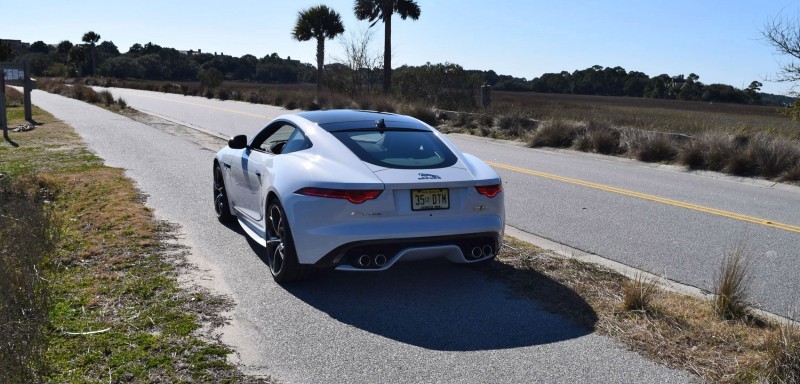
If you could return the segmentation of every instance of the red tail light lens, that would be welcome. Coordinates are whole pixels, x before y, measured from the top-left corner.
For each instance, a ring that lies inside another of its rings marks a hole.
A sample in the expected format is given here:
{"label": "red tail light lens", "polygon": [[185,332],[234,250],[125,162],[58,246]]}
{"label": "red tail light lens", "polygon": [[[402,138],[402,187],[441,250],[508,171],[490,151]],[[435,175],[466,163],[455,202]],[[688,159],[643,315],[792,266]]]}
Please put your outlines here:
{"label": "red tail light lens", "polygon": [[295,193],[311,196],[345,199],[355,204],[359,204],[371,199],[377,198],[383,191],[381,190],[344,190],[308,187],[299,190]]}
{"label": "red tail light lens", "polygon": [[502,184],[496,184],[498,185],[478,186],[475,187],[478,193],[487,197],[491,198],[495,197],[498,193],[502,191]]}

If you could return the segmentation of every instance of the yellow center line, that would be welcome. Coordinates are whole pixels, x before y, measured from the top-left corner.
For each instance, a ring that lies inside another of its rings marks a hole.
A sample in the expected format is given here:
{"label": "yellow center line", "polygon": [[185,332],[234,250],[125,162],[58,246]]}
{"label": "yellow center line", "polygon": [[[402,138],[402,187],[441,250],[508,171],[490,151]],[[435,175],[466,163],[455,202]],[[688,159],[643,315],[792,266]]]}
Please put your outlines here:
{"label": "yellow center line", "polygon": [[486,162],[491,166],[558,181],[619,194],[670,205],[692,210],[725,217],[775,228],[793,232],[800,233],[800,226],[791,225],[722,210],[707,207],[694,204],[651,195],[604,185],[542,172],[495,162]]}

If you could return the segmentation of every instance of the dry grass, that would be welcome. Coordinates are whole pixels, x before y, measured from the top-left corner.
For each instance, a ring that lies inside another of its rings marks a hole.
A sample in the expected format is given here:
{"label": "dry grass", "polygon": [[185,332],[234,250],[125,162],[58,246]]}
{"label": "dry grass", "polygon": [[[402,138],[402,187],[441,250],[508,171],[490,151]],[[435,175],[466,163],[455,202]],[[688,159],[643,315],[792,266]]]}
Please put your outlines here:
{"label": "dry grass", "polygon": [[10,86],[5,86],[6,104],[7,108],[13,107],[22,106],[24,102],[24,97],[23,93],[18,91],[14,88],[8,87]]}
{"label": "dry grass", "polygon": [[47,347],[44,331],[48,321],[50,298],[50,288],[44,279],[48,263],[52,262],[58,241],[59,233],[51,205],[53,187],[46,179],[28,176],[13,179],[9,177],[0,177],[0,279],[2,286],[0,293],[0,376],[0,382],[38,382],[45,376],[47,366],[45,356]]}
{"label": "dry grass", "polygon": [[562,120],[550,120],[541,125],[535,133],[529,143],[529,146],[534,147],[548,146],[551,147],[570,147],[577,136],[579,131],[579,125]]}
{"label": "dry grass", "polygon": [[[699,376],[703,381],[726,383],[754,382],[770,375],[772,371],[779,370],[786,381],[781,381],[771,378],[771,382],[792,382],[794,376],[785,372],[797,372],[798,339],[786,336],[793,334],[779,325],[760,321],[738,321],[720,320],[709,301],[649,287],[646,281],[632,281],[614,272],[575,260],[556,256],[511,238],[506,238],[508,246],[502,249],[495,264],[489,268],[488,273],[506,282],[517,294],[537,301],[546,309],[612,338],[654,361],[673,368],[685,370]],[[628,310],[625,297],[626,285],[629,292],[648,291],[650,299],[645,309]]]}
{"label": "dry grass", "polygon": [[778,325],[778,332],[776,332],[767,340],[768,360],[759,374],[759,380],[772,383],[785,384],[793,384],[800,383],[800,324],[789,322],[784,322]]}
{"label": "dry grass", "polygon": [[718,317],[725,320],[745,320],[750,316],[748,298],[748,294],[751,284],[751,260],[747,256],[747,248],[744,240],[740,240],[736,245],[727,251],[718,271],[715,277],[714,286],[715,299],[713,304],[714,310]]}
{"label": "dry grass", "polygon": [[639,273],[631,279],[624,280],[623,287],[623,308],[630,311],[632,310],[645,311],[650,309],[654,298],[658,292],[658,287],[655,281],[647,277],[643,273]]}

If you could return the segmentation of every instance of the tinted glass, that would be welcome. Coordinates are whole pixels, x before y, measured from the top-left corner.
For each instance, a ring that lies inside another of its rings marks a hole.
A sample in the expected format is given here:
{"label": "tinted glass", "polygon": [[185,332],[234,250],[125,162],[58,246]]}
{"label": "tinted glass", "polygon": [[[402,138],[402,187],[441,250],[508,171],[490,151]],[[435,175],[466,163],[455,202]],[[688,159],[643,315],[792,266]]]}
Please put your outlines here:
{"label": "tinted glass", "polygon": [[435,136],[433,132],[408,130],[356,130],[335,132],[331,133],[344,144],[363,161],[380,166],[389,168],[410,169],[442,168],[453,165],[457,160],[456,156],[450,151],[444,143]]}

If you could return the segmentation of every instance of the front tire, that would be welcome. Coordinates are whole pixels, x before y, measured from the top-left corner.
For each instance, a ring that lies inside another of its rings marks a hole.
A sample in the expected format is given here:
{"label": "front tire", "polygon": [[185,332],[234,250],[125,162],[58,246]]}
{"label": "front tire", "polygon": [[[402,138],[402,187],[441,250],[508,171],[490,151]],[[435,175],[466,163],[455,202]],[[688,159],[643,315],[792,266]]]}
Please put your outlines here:
{"label": "front tire", "polygon": [[267,223],[266,234],[266,257],[269,269],[274,280],[278,283],[284,283],[301,279],[305,277],[308,267],[300,265],[298,261],[289,224],[282,206],[277,199],[272,199],[267,207],[266,216]]}
{"label": "front tire", "polygon": [[226,188],[225,188],[223,175],[219,164],[217,163],[214,167],[214,207],[217,218],[220,222],[225,223],[234,221],[235,217],[231,212]]}

